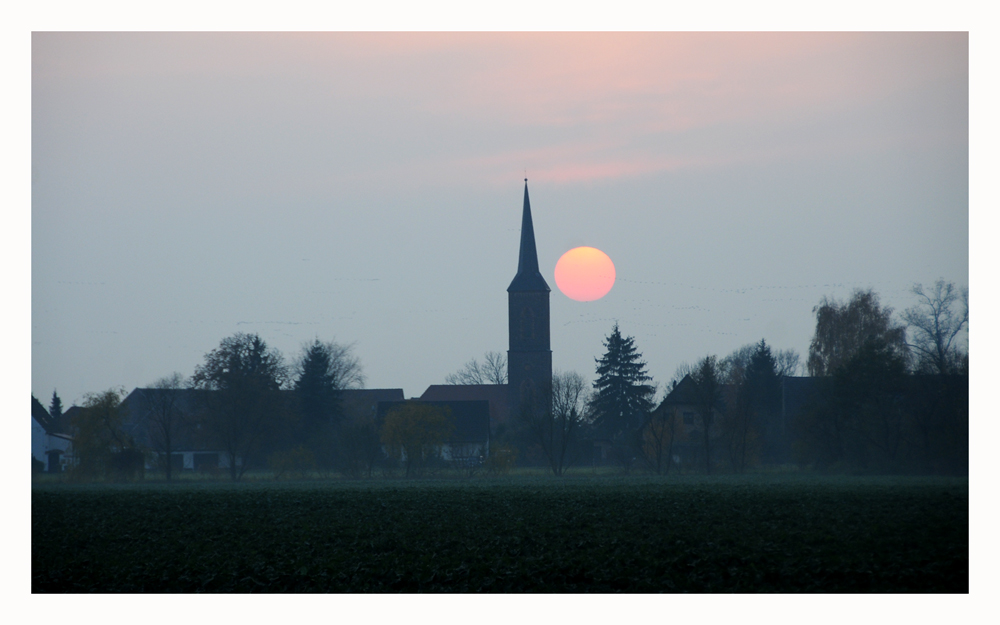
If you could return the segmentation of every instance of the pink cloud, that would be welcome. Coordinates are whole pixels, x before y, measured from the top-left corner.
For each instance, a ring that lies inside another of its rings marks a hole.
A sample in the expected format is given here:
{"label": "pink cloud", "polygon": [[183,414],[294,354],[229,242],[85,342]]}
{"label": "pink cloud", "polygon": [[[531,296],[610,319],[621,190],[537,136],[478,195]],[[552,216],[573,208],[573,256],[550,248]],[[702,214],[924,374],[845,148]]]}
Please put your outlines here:
{"label": "pink cloud", "polygon": [[[529,33],[476,35],[430,34],[416,38],[424,44],[411,53],[441,70],[426,77],[432,86],[419,100],[428,109],[491,119],[502,118],[513,124],[557,126],[610,123],[631,117],[636,127],[679,130],[815,106],[842,106],[884,94],[949,71],[961,71],[968,61],[959,52],[962,35],[908,37],[903,34],[803,33]],[[374,37],[362,55],[378,50],[381,39]],[[925,57],[936,59],[931,65],[911,62]]]}
{"label": "pink cloud", "polygon": [[[38,34],[33,37],[33,78],[38,84],[70,77],[158,76],[179,94],[169,110],[196,107],[191,117],[208,115],[200,108],[212,99],[182,98],[186,77],[246,78],[248,98],[257,97],[260,118],[276,110],[297,112],[294,93],[285,100],[273,97],[272,84],[295,84],[304,90],[311,135],[338,137],[338,115],[351,114],[352,123],[369,123],[368,133],[379,138],[389,121],[393,132],[419,126],[489,128],[488,141],[437,152],[430,150],[420,159],[390,157],[335,174],[301,174],[321,185],[353,177],[418,179],[445,170],[482,180],[528,169],[530,177],[559,183],[639,176],[685,168],[710,167],[835,150],[862,140],[874,144],[900,137],[834,138],[820,146],[793,141],[782,145],[739,145],[730,140],[678,142],[675,137],[708,130],[724,137],[736,136],[730,129],[751,129],[797,120],[819,120],[968,72],[968,37],[961,33],[288,33],[98,33]],[[237,107],[219,104],[228,124]],[[511,141],[494,139],[513,132],[519,138]]]}
{"label": "pink cloud", "polygon": [[337,94],[354,93],[364,97],[395,96],[431,112],[505,121],[512,124],[558,126],[615,123],[630,119],[637,128],[678,130],[816,106],[847,105],[952,72],[967,71],[967,37],[958,33],[335,33],[36,33],[33,67],[36,76],[83,76],[136,74],[265,76],[293,74],[308,75],[320,91]]}

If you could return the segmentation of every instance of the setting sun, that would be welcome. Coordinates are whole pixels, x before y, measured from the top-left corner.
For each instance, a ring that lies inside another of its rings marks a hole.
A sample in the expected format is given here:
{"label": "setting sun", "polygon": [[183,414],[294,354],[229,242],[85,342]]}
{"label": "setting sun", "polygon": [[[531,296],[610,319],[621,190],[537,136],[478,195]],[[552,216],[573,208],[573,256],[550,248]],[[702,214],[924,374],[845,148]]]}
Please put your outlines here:
{"label": "setting sun", "polygon": [[609,256],[600,250],[592,247],[577,247],[562,255],[555,267],[555,281],[560,291],[570,298],[577,301],[594,301],[606,295],[611,289],[615,281],[615,267]]}

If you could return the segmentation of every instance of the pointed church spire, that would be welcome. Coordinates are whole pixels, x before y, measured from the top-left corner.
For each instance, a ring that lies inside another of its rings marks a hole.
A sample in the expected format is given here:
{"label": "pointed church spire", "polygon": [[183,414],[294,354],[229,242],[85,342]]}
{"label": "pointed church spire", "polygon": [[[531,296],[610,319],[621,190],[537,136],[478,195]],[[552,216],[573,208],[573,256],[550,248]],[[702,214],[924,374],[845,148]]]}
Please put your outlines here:
{"label": "pointed church spire", "polygon": [[507,291],[551,291],[540,272],[539,269],[532,222],[527,184],[527,178],[525,178],[524,198],[518,268],[517,272]]}

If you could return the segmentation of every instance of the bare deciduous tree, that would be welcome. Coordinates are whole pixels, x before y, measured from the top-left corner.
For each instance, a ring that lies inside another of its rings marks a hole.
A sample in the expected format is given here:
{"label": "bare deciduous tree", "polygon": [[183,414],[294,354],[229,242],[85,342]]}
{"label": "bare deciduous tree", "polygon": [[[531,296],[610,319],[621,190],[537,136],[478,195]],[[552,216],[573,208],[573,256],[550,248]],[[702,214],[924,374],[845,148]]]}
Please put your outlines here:
{"label": "bare deciduous tree", "polygon": [[668,393],[673,390],[682,379],[693,372],[694,368],[689,362],[682,362],[677,366],[673,375],[666,386],[666,392]]}
{"label": "bare deciduous tree", "polygon": [[[917,305],[906,310],[902,316],[908,327],[911,339],[908,344],[917,357],[917,369],[922,372],[940,374],[958,373],[962,366],[963,354],[955,343],[958,336],[968,325],[968,288],[957,289],[953,283],[942,280],[937,281],[929,292],[925,292],[921,284],[914,285],[912,292],[920,299]],[[961,302],[957,311],[955,304]]]}
{"label": "bare deciduous tree", "polygon": [[183,375],[177,372],[158,380],[142,391],[148,410],[146,417],[150,443],[154,450],[160,453],[163,458],[167,482],[172,479],[172,452],[182,429],[186,426],[185,419],[179,405],[180,395],[179,391],[185,388]]}
{"label": "bare deciduous tree", "polygon": [[692,379],[695,383],[699,414],[701,418],[704,439],[705,461],[706,473],[711,473],[711,435],[715,412],[721,399],[722,389],[722,384],[720,376],[720,366],[715,356],[707,356],[700,361],[695,369],[691,374]]}
{"label": "bare deciduous tree", "polygon": [[587,391],[588,386],[581,375],[575,372],[564,373],[557,371],[553,373],[551,390],[548,394],[543,392],[540,409],[525,409],[520,413],[521,420],[535,442],[539,443],[554,475],[561,476],[570,462],[569,451],[585,418],[585,412],[588,400]]}
{"label": "bare deciduous tree", "polygon": [[682,437],[681,417],[675,406],[670,407],[662,406],[652,412],[640,432],[640,449],[642,458],[648,469],[654,471],[657,475],[668,473],[672,460],[674,442]]}
{"label": "bare deciduous tree", "polygon": [[763,338],[759,343],[745,346],[723,361],[720,371],[720,378],[726,382],[723,392],[725,399],[722,415],[722,435],[730,465],[739,474],[758,459],[763,447],[763,438],[778,409],[781,392],[781,380],[777,360]]}
{"label": "bare deciduous tree", "polygon": [[751,358],[735,360],[730,358],[724,359],[721,373],[725,382],[722,392],[726,406],[721,416],[722,443],[731,468],[738,473],[742,473],[746,465],[748,443],[754,439],[756,432],[750,392],[748,392],[747,375]]}
{"label": "bare deciduous tree", "polygon": [[445,377],[445,383],[450,384],[463,385],[508,384],[506,356],[499,352],[487,351],[484,356],[484,361],[481,365],[475,358],[467,362],[460,370]]}
{"label": "bare deciduous tree", "polygon": [[751,360],[756,349],[756,345],[751,343],[743,346],[735,350],[729,355],[718,362],[718,372],[721,379],[728,379],[733,372],[738,375],[748,367]]}
{"label": "bare deciduous tree", "polygon": [[789,377],[797,375],[800,368],[800,354],[793,349],[779,350],[775,355],[777,370],[779,377]]}

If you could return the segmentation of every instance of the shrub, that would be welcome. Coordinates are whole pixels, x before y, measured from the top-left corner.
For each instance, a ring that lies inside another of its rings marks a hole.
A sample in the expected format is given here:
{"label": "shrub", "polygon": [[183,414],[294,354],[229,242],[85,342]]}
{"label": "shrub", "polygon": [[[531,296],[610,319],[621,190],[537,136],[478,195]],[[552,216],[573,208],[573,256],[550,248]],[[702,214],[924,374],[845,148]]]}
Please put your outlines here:
{"label": "shrub", "polygon": [[275,452],[270,455],[268,461],[269,468],[275,473],[275,479],[280,479],[286,475],[293,474],[300,479],[305,479],[309,472],[316,469],[316,464],[313,452],[300,445],[292,449]]}
{"label": "shrub", "polygon": [[120,451],[115,451],[110,454],[108,464],[110,475],[117,480],[122,481],[131,481],[144,478],[145,464],[145,458],[143,453],[137,449],[133,448],[127,448]]}
{"label": "shrub", "polygon": [[492,448],[485,462],[485,467],[488,473],[492,475],[507,475],[514,466],[517,458],[517,452],[513,447],[507,446]]}

